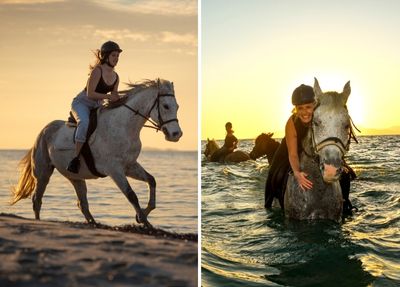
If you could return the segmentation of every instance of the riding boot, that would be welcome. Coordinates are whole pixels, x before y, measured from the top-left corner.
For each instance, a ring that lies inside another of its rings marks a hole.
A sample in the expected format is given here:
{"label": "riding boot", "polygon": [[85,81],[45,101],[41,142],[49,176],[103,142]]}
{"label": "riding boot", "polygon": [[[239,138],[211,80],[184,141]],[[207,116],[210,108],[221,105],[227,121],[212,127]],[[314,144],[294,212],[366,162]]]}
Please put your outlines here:
{"label": "riding boot", "polygon": [[346,199],[345,201],[344,199],[343,206],[343,212],[342,212],[344,216],[350,216],[352,215],[352,211],[354,207],[352,205],[350,201],[351,200]]}
{"label": "riding boot", "polygon": [[71,160],[71,161],[68,165],[67,170],[73,173],[78,173],[80,168],[80,161],[79,157],[76,157]]}

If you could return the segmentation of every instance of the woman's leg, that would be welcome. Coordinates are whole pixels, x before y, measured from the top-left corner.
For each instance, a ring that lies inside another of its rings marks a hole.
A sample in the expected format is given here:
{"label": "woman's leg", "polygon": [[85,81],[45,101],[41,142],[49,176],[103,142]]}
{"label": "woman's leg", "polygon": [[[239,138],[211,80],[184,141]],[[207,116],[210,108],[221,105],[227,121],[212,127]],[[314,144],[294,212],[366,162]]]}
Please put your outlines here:
{"label": "woman's leg", "polygon": [[77,100],[74,100],[72,106],[72,113],[74,117],[77,122],[77,127],[75,135],[75,156],[69,164],[67,170],[74,173],[79,173],[80,163],[79,157],[82,147],[86,140],[86,136],[89,124],[90,108],[85,105]]}

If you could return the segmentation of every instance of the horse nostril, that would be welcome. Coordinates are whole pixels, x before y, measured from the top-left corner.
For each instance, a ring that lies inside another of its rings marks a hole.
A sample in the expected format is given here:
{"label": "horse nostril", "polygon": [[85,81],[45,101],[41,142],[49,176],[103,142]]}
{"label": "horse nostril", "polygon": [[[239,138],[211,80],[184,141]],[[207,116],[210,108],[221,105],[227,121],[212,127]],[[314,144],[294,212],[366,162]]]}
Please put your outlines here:
{"label": "horse nostril", "polygon": [[340,175],[343,171],[343,167],[339,167],[337,170],[337,175]]}
{"label": "horse nostril", "polygon": [[172,136],[175,137],[177,137],[179,134],[180,133],[176,131],[174,132],[173,132]]}

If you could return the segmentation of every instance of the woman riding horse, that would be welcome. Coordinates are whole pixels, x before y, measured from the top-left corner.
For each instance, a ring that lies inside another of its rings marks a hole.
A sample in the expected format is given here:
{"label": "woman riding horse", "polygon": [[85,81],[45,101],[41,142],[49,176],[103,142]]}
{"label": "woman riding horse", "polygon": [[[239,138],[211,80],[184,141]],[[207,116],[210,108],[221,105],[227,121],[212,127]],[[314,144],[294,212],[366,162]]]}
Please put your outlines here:
{"label": "woman riding horse", "polygon": [[[300,169],[299,156],[302,150],[302,142],[306,135],[310,126],[313,117],[313,113],[315,106],[315,95],[312,87],[302,84],[293,91],[292,98],[292,103],[295,107],[292,115],[287,121],[285,129],[285,136],[282,140],[280,145],[275,154],[270,167],[265,188],[265,208],[271,208],[274,197],[278,198],[282,209],[285,206],[283,202],[285,189],[289,171],[291,170],[298,183],[299,187],[305,192],[313,186],[313,183],[306,173]],[[342,188],[342,194],[345,201],[343,208],[344,213],[351,213],[352,206],[349,200],[350,181],[356,177],[354,172],[349,166],[345,165],[348,172],[341,177],[340,184]]]}
{"label": "woman riding horse", "polygon": [[223,147],[222,147],[211,156],[211,161],[216,161],[218,162],[223,160],[226,156],[227,155],[231,153],[237,148],[238,140],[233,134],[234,132],[232,128],[232,123],[228,121],[225,125],[225,128],[227,133]]}
{"label": "woman riding horse", "polygon": [[111,101],[115,101],[119,99],[118,91],[119,79],[118,74],[114,71],[114,67],[118,64],[119,55],[122,51],[117,43],[111,41],[107,41],[102,45],[100,50],[97,51],[96,58],[96,64],[90,67],[90,75],[84,90],[77,95],[73,100],[71,107],[72,114],[77,123],[77,127],[75,137],[75,153],[73,158],[68,165],[67,170],[73,173],[78,173],[80,168],[80,160],[79,156],[82,148],[86,140],[86,135],[88,130],[90,111],[101,106],[103,100],[107,99]]}

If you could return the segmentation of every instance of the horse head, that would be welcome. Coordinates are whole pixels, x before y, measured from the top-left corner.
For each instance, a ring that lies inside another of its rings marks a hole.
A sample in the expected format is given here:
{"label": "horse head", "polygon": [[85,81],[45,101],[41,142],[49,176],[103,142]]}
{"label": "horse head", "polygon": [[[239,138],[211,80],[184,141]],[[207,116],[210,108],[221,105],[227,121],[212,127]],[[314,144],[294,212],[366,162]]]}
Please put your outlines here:
{"label": "horse head", "polygon": [[179,140],[182,135],[182,133],[177,117],[177,111],[179,107],[176,100],[173,82],[161,79],[156,80],[157,88],[157,96],[152,107],[150,111],[150,118],[157,124],[157,128],[161,130],[164,134],[166,140],[176,142]]}
{"label": "horse head", "polygon": [[324,181],[330,183],[338,180],[343,169],[343,158],[348,150],[350,142],[351,126],[350,117],[346,105],[346,103],[351,91],[350,82],[346,82],[342,93],[334,92],[322,92],[317,79],[315,79],[314,90],[316,101],[316,106],[313,115],[311,133],[311,141],[313,150],[319,158],[320,170]]}
{"label": "horse head", "polygon": [[212,154],[220,148],[214,139],[211,140],[207,138],[207,142],[206,147],[204,153],[204,154],[207,158],[211,157]]}
{"label": "horse head", "polygon": [[268,161],[271,162],[274,154],[276,150],[279,145],[279,143],[273,139],[272,140],[273,133],[261,133],[255,140],[255,144],[250,154],[251,159],[255,160],[256,159],[262,156],[267,155]]}

